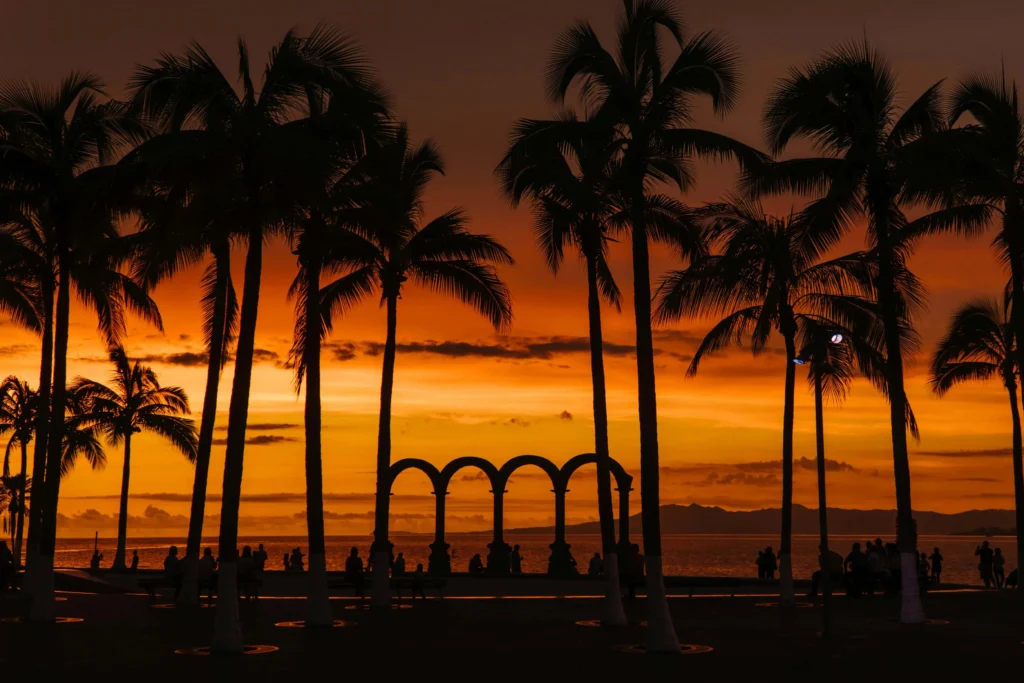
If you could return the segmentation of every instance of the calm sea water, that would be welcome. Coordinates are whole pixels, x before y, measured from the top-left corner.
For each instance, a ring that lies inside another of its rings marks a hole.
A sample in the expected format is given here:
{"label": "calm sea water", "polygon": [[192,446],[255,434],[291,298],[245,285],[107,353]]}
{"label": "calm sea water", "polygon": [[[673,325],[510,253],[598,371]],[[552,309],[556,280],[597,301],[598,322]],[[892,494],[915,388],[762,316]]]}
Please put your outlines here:
{"label": "calm sea water", "polygon": [[[663,536],[665,573],[671,575],[698,576],[756,577],[755,559],[758,551],[769,545],[778,548],[778,537],[765,535],[714,536],[689,534]],[[980,583],[974,549],[983,539],[965,536],[921,536],[919,549],[930,554],[933,547],[939,547],[945,559],[943,581],[951,583]],[[140,568],[161,568],[169,545],[176,544],[184,555],[185,538],[140,538],[128,540],[129,559],[133,549],[139,550]],[[524,572],[545,573],[550,539],[536,535],[510,536],[505,541],[521,545]],[[306,539],[301,537],[241,537],[238,546],[264,544],[269,556],[268,569],[282,569],[282,556],[298,545],[306,553]],[[464,572],[473,554],[479,553],[486,559],[489,534],[474,535],[453,535],[447,539],[455,550],[454,569]],[[60,567],[88,567],[93,547],[93,539],[59,539],[56,561]],[[356,545],[365,559],[372,539],[364,536],[352,537],[340,536],[327,538],[328,570],[342,570],[349,549]],[[815,568],[818,537],[810,535],[798,535],[793,538],[793,557],[794,573],[797,578],[808,578]],[[403,535],[393,537],[396,552],[404,552],[409,571],[421,562],[426,566],[432,535]],[[586,568],[587,559],[600,549],[600,536],[595,535],[568,535],[567,539],[581,568]],[[1007,558],[1006,569],[1007,575],[1016,564],[1016,543],[1013,537],[990,538],[993,547],[1000,547]],[[833,548],[845,555],[854,541],[863,543],[870,537],[835,536],[829,541]],[[116,539],[99,539],[99,547],[104,556],[103,566],[109,566],[113,559]],[[216,539],[204,539],[203,546],[212,546],[216,555]]]}

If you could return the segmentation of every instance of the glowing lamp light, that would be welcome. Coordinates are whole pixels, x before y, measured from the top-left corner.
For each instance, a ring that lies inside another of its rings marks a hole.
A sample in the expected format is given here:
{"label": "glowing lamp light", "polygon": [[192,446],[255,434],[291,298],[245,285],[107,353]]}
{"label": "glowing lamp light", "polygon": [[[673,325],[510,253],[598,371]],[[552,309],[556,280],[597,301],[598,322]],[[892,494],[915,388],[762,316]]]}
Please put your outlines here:
{"label": "glowing lamp light", "polygon": [[802,365],[806,362],[804,359],[800,358],[795,358],[794,357],[793,362],[798,365]]}
{"label": "glowing lamp light", "polygon": [[845,337],[840,333],[835,333],[830,337],[830,342],[835,345],[842,343]]}

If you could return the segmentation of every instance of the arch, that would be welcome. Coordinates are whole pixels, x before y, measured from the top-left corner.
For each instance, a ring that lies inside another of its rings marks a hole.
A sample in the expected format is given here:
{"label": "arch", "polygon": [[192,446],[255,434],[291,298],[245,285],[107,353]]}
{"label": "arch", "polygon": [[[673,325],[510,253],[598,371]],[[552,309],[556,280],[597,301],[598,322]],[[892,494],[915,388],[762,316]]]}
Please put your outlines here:
{"label": "arch", "polygon": [[440,480],[441,472],[431,463],[422,459],[412,458],[406,458],[397,461],[391,465],[389,472],[390,479],[389,486],[389,491],[397,478],[401,473],[409,469],[416,469],[422,471],[428,478],[436,491]]}
{"label": "arch", "polygon": [[[561,468],[560,473],[564,485],[567,487],[572,476],[581,466],[597,462],[597,456],[593,453],[585,453],[573,457],[566,462]],[[612,474],[620,491],[628,491],[632,483],[633,477],[627,473],[620,463],[613,458],[609,458],[609,466]]]}
{"label": "arch", "polygon": [[499,471],[499,475],[502,486],[506,484],[511,475],[517,470],[525,466],[533,465],[544,471],[549,477],[552,483],[553,488],[557,490],[562,483],[562,479],[558,467],[551,461],[541,456],[527,454],[514,457],[502,465]]}
{"label": "arch", "polygon": [[438,487],[437,491],[447,491],[447,489],[452,477],[460,470],[467,467],[475,467],[481,470],[488,478],[494,491],[498,489],[499,471],[494,464],[483,458],[475,456],[464,456],[455,459],[450,462],[440,471],[438,479]]}

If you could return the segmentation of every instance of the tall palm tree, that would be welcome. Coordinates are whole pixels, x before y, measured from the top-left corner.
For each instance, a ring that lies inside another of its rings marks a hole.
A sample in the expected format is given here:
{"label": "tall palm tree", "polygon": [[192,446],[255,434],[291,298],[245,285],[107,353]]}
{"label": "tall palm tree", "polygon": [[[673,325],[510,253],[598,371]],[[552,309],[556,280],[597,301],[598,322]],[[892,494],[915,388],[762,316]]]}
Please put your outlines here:
{"label": "tall palm tree", "polygon": [[601,623],[609,626],[627,624],[621,597],[611,487],[608,425],[601,316],[602,297],[619,310],[621,296],[606,259],[608,245],[617,229],[615,222],[623,214],[616,190],[616,150],[606,128],[569,115],[554,121],[520,120],[514,129],[508,151],[497,170],[504,193],[514,207],[525,197],[529,198],[535,210],[535,239],[553,273],[558,273],[567,247],[573,249],[586,264],[588,292],[588,307],[599,514],[605,575],[607,579],[605,607]]}
{"label": "tall palm tree", "polygon": [[491,263],[512,264],[513,260],[507,250],[491,237],[468,232],[466,218],[460,209],[452,209],[424,224],[424,195],[428,181],[444,169],[438,149],[430,141],[413,148],[405,125],[399,125],[388,142],[369,152],[356,171],[348,204],[337,212],[337,220],[357,237],[347,247],[367,265],[353,265],[347,273],[321,288],[321,306],[339,313],[378,289],[387,312],[387,329],[384,349],[377,456],[377,473],[372,601],[376,607],[390,604],[388,581],[391,545],[388,539],[390,478],[392,396],[396,350],[397,308],[404,282],[410,277],[428,289],[458,298],[488,319],[497,330],[507,329],[512,319],[510,294]]}
{"label": "tall palm tree", "polygon": [[281,228],[293,188],[290,178],[320,146],[309,133],[307,102],[326,99],[333,93],[385,108],[381,94],[373,82],[366,59],[350,39],[330,27],[319,25],[305,37],[291,30],[272,48],[259,88],[252,77],[247,44],[238,40],[238,76],[243,88],[239,93],[203,47],[194,43],[179,55],[164,54],[154,65],[139,67],[130,84],[133,105],[200,163],[208,162],[225,171],[223,181],[231,189],[223,220],[234,222],[239,235],[248,242],[228,427],[219,540],[221,564],[213,647],[216,651],[241,654],[243,647],[237,600],[237,542],[240,493],[264,241]]}
{"label": "tall palm tree", "polygon": [[[837,48],[804,69],[795,69],[778,84],[767,105],[764,117],[770,151],[781,154],[794,139],[807,139],[821,156],[788,160],[758,168],[746,184],[752,192],[823,193],[803,210],[807,241],[820,253],[833,245],[860,217],[866,218],[868,253],[874,265],[874,287],[884,328],[897,508],[897,533],[902,565],[901,622],[921,623],[925,618],[917,582],[916,531],[912,507],[906,424],[906,399],[903,376],[904,354],[900,347],[900,329],[912,318],[921,299],[900,293],[900,281],[908,279],[907,261],[922,236],[947,231],[969,234],[982,230],[992,213],[987,205],[949,202],[961,175],[958,137],[944,129],[938,82],[902,110],[895,104],[896,78],[885,59],[864,43]],[[934,210],[910,221],[904,212],[922,204]]]}
{"label": "tall palm tree", "polygon": [[322,302],[321,281],[373,263],[378,251],[370,243],[338,223],[338,212],[350,209],[351,193],[360,180],[359,164],[369,145],[376,145],[385,132],[389,116],[377,106],[361,112],[350,104],[332,102],[310,102],[311,123],[325,133],[321,153],[309,159],[303,169],[305,177],[296,179],[301,188],[290,224],[290,235],[299,270],[289,291],[289,298],[296,299],[296,322],[290,364],[295,370],[295,389],[300,393],[305,380],[305,455],[309,582],[306,627],[330,627],[334,623],[328,591],[324,522],[321,427],[321,380],[320,369],[322,340],[333,330],[334,318],[345,306],[331,308]]}
{"label": "tall palm tree", "polygon": [[999,379],[1006,389],[1009,397],[1012,426],[1013,469],[1018,549],[1017,567],[1024,567],[1024,465],[1022,461],[1022,438],[1017,379],[1019,372],[1017,344],[1010,297],[1008,295],[1001,309],[994,301],[978,300],[967,303],[958,309],[954,315],[946,335],[939,343],[932,360],[929,383],[936,395],[943,396],[952,388],[960,383]]}
{"label": "tall palm tree", "polygon": [[207,375],[200,425],[186,549],[183,565],[182,587],[178,597],[178,605],[198,605],[198,563],[204,521],[210,461],[215,427],[220,380],[237,332],[238,303],[231,275],[231,241],[236,231],[235,222],[226,219],[226,206],[231,202],[231,187],[223,181],[229,176],[216,163],[196,164],[188,152],[177,147],[174,136],[162,135],[142,145],[130,155],[130,161],[145,168],[143,175],[151,180],[150,194],[139,208],[141,228],[134,260],[133,277],[149,289],[174,277],[181,269],[209,258],[201,278],[201,318],[207,361]]}
{"label": "tall palm tree", "polygon": [[[717,113],[729,111],[738,94],[737,58],[734,49],[716,32],[704,32],[687,39],[670,2],[666,0],[624,0],[614,55],[604,48],[590,24],[581,21],[561,34],[552,53],[547,78],[549,97],[561,103],[575,84],[579,85],[579,97],[593,118],[612,128],[621,152],[624,181],[623,195],[627,205],[632,242],[633,292],[636,333],[640,435],[642,517],[648,593],[648,651],[679,651],[679,644],[669,615],[663,580],[659,509],[659,472],[656,394],[653,349],[648,241],[666,237],[645,210],[647,189],[651,182],[672,181],[683,191],[693,184],[691,160],[695,156],[755,160],[758,154],[723,135],[687,127],[691,120],[693,95],[707,95]],[[661,33],[667,33],[681,53],[671,64],[662,64],[665,45]]]}
{"label": "tall palm tree", "polygon": [[[13,510],[16,514],[16,521],[12,530],[12,548],[14,555],[16,568],[22,564],[22,546],[29,479],[28,468],[28,445],[34,436],[38,398],[38,394],[29,387],[28,383],[14,376],[8,376],[0,385],[0,435],[10,434],[5,448],[2,475],[12,483],[16,483],[16,497]],[[10,462],[11,451],[17,446],[20,450],[21,460],[19,474],[16,481],[11,477]]]}
{"label": "tall palm tree", "polygon": [[[53,620],[53,562],[65,421],[49,419],[49,415],[64,415],[67,407],[66,370],[71,292],[96,313],[102,335],[111,345],[124,335],[127,312],[138,314],[159,327],[160,319],[155,303],[119,267],[127,256],[126,242],[118,236],[117,223],[134,202],[138,179],[113,162],[124,146],[136,143],[146,135],[146,127],[129,114],[123,103],[102,100],[102,85],[94,75],[73,73],[51,90],[19,82],[6,83],[0,90],[0,117],[4,122],[4,150],[2,192],[4,206],[18,207],[16,221],[4,230],[40,257],[41,308],[44,320],[43,358],[40,388],[40,404],[48,407],[45,443],[45,463],[42,456],[43,436],[37,435],[36,465],[46,465],[43,473],[34,467],[35,505],[39,530],[39,561],[26,581],[32,594],[31,620]],[[53,300],[52,379],[47,371],[52,360],[47,345]]]}
{"label": "tall palm tree", "polygon": [[190,413],[187,396],[182,388],[161,386],[154,371],[138,362],[132,363],[122,347],[114,347],[109,352],[110,361],[114,367],[110,387],[82,376],[76,379],[71,388],[84,404],[84,411],[77,417],[77,421],[102,433],[110,445],[124,447],[124,456],[119,511],[117,546],[112,569],[122,571],[127,568],[125,562],[132,435],[146,431],[156,433],[166,439],[192,463],[196,460],[197,440],[193,420],[180,416]]}
{"label": "tall palm tree", "polygon": [[694,377],[704,356],[734,343],[743,344],[748,337],[755,356],[765,351],[773,331],[783,337],[785,374],[782,445],[782,512],[780,553],[780,605],[789,606],[795,604],[791,558],[792,527],[794,396],[798,337],[804,328],[823,316],[847,320],[863,308],[851,296],[867,290],[865,265],[856,258],[841,258],[819,263],[803,238],[803,225],[792,216],[779,218],[765,214],[759,202],[734,198],[725,203],[710,205],[701,211],[705,236],[710,246],[721,250],[720,254],[703,257],[686,270],[674,272],[664,278],[657,292],[658,303],[655,318],[661,322],[675,321],[685,316],[720,317],[695,352],[687,374]]}

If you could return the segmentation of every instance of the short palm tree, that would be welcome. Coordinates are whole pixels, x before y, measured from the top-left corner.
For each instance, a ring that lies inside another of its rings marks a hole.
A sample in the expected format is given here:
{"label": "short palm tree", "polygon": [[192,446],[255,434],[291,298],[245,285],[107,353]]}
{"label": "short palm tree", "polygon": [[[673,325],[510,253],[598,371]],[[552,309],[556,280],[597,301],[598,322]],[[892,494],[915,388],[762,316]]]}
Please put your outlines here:
{"label": "short palm tree", "polygon": [[666,275],[658,289],[655,319],[661,322],[672,322],[688,316],[721,318],[710,330],[694,354],[687,373],[694,377],[705,355],[748,340],[755,356],[767,350],[771,334],[778,333],[784,341],[785,378],[782,444],[782,515],[780,552],[780,604],[795,604],[791,558],[792,526],[794,397],[798,337],[804,328],[824,316],[845,320],[862,310],[857,300],[851,297],[867,290],[865,265],[856,258],[841,258],[819,263],[803,238],[804,226],[792,216],[780,218],[766,215],[758,202],[735,198],[728,202],[708,206],[700,212],[708,245],[722,252],[696,261],[690,268]]}
{"label": "short palm tree", "polygon": [[[835,244],[860,216],[866,218],[869,260],[874,264],[873,284],[884,329],[897,507],[898,544],[902,563],[901,622],[921,623],[925,618],[916,577],[918,564],[906,431],[906,409],[901,332],[921,303],[903,283],[910,278],[907,261],[921,237],[940,232],[974,233],[984,228],[992,212],[988,205],[950,202],[962,175],[958,137],[944,129],[938,82],[901,111],[896,105],[896,78],[887,62],[865,43],[835,49],[804,69],[796,69],[778,84],[768,103],[764,117],[770,151],[780,155],[796,139],[808,140],[822,156],[792,159],[759,167],[747,181],[748,189],[757,193],[823,193],[803,210],[801,220],[807,225],[805,238],[819,254]],[[905,211],[923,204],[934,210],[910,221]]]}
{"label": "short palm tree", "polygon": [[1024,566],[1024,465],[1022,461],[1022,438],[1017,379],[1019,375],[1017,343],[1010,300],[1007,296],[1002,308],[993,301],[980,300],[969,302],[958,309],[954,315],[947,334],[939,343],[932,360],[929,384],[937,395],[943,396],[955,386],[962,383],[997,379],[1002,382],[1008,393],[1012,426],[1012,452],[1018,550],[1018,567]]}
{"label": "short palm tree", "polygon": [[604,570],[607,581],[605,607],[601,623],[610,626],[627,624],[621,598],[611,487],[608,425],[601,316],[601,297],[619,309],[621,296],[606,259],[608,247],[622,214],[616,186],[616,151],[607,128],[569,115],[554,121],[521,120],[515,127],[508,151],[497,172],[505,194],[514,207],[526,196],[533,205],[536,218],[534,234],[550,268],[557,274],[567,247],[575,251],[586,265],[595,441],[598,474],[597,487]]}
{"label": "short palm tree", "polygon": [[216,651],[240,654],[243,650],[237,600],[237,542],[241,482],[264,244],[265,240],[281,227],[293,202],[293,177],[301,177],[302,164],[319,150],[322,142],[310,130],[307,107],[309,100],[327,100],[332,92],[361,102],[361,107],[386,109],[384,97],[370,77],[368,62],[350,39],[322,24],[305,37],[291,31],[272,49],[259,88],[252,77],[247,43],[238,41],[238,79],[243,86],[239,93],[206,51],[196,43],[179,55],[164,55],[153,65],[139,68],[130,86],[134,109],[156,123],[174,146],[198,165],[208,164],[222,172],[223,221],[236,224],[239,237],[248,243],[229,416],[219,539],[221,564],[218,590],[223,599],[218,602],[213,646]]}
{"label": "short palm tree", "polygon": [[[717,113],[729,111],[738,94],[737,58],[734,49],[716,32],[704,32],[687,39],[671,4],[666,0],[624,0],[614,55],[604,47],[590,23],[579,22],[560,35],[549,62],[547,84],[550,97],[560,104],[575,84],[579,86],[579,97],[593,118],[610,128],[621,151],[624,178],[622,194],[626,203],[632,244],[633,292],[636,333],[640,438],[642,517],[648,593],[648,650],[677,652],[679,648],[664,593],[660,531],[659,464],[648,242],[667,238],[646,212],[648,187],[654,182],[670,181],[684,191],[693,184],[692,161],[694,156],[720,158],[739,157],[744,163],[760,158],[753,150],[725,136],[691,127],[693,95],[707,95]],[[667,50],[661,33],[667,34],[680,53],[669,65],[661,60]]]}
{"label": "short palm tree", "polygon": [[[12,511],[17,514],[11,518],[15,528],[12,531],[12,547],[16,566],[21,566],[22,546],[29,479],[28,468],[28,445],[34,436],[36,425],[36,413],[39,395],[29,387],[28,383],[14,376],[9,376],[0,385],[0,435],[8,436],[4,454],[2,476],[8,479],[8,484],[19,484],[15,487],[16,495]],[[19,474],[16,479],[11,477],[10,460],[12,451],[16,446],[19,450],[21,458]]]}
{"label": "short palm tree", "polygon": [[108,354],[114,369],[110,386],[85,378],[77,378],[71,387],[82,403],[83,409],[75,421],[102,433],[111,446],[124,446],[124,456],[119,511],[117,547],[113,564],[113,570],[126,570],[125,562],[132,435],[148,430],[165,438],[193,464],[196,458],[197,440],[193,420],[181,416],[190,412],[186,394],[181,388],[161,386],[154,371],[138,362],[131,363],[122,347],[114,347]]}
{"label": "short palm tree", "polygon": [[[0,88],[0,117],[4,122],[4,171],[2,180],[6,206],[18,208],[6,214],[4,231],[38,256],[39,306],[44,323],[40,405],[47,407],[47,435],[37,434],[37,451],[33,469],[36,494],[30,521],[30,550],[38,536],[38,563],[30,552],[26,586],[33,596],[29,617],[34,620],[52,620],[55,614],[52,587],[64,421],[50,419],[50,415],[64,415],[67,407],[66,382],[71,291],[96,313],[102,335],[112,345],[124,335],[128,310],[159,326],[161,321],[154,301],[118,268],[127,256],[127,243],[118,236],[118,220],[134,205],[138,179],[113,162],[124,146],[136,143],[146,135],[146,127],[128,113],[125,105],[115,101],[102,101],[101,81],[89,74],[73,73],[52,90],[14,81]],[[47,349],[50,319],[53,323],[52,349]],[[46,371],[52,361],[52,379]]]}
{"label": "short palm tree", "polygon": [[491,264],[513,264],[513,260],[507,250],[491,237],[468,232],[465,215],[457,208],[423,223],[423,203],[427,182],[444,169],[438,149],[429,141],[413,148],[404,124],[396,128],[391,140],[369,152],[360,165],[347,207],[337,213],[336,220],[361,239],[349,246],[365,265],[355,265],[345,274],[321,288],[321,306],[339,313],[378,289],[387,312],[387,327],[384,351],[377,456],[377,474],[372,602],[377,606],[390,604],[388,576],[391,545],[388,536],[389,517],[392,397],[396,351],[397,308],[404,284],[410,278],[431,290],[458,298],[484,316],[498,331],[509,327],[512,317],[510,293]]}

